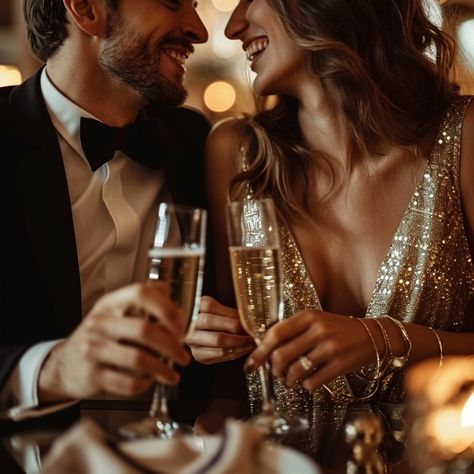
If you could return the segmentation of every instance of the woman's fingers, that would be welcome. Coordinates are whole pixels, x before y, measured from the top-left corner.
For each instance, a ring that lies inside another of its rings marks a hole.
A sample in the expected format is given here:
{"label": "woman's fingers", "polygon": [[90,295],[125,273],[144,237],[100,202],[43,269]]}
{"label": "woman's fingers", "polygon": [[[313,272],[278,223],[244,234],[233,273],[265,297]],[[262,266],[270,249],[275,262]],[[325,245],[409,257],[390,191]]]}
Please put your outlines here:
{"label": "woman's fingers", "polygon": [[286,379],[286,383],[289,387],[293,386],[296,381],[307,376],[330,361],[336,358],[334,344],[330,341],[321,341],[314,349],[307,352],[302,351],[296,359],[291,364],[288,369]]}
{"label": "woman's fingers", "polygon": [[302,384],[305,389],[312,392],[338,376],[350,372],[347,366],[339,359],[337,360],[330,360],[325,365],[319,366],[308,375],[304,380]]}
{"label": "woman's fingers", "polygon": [[294,338],[288,341],[276,349],[271,356],[272,362],[272,371],[275,376],[282,377],[290,364],[294,363],[299,366],[298,359],[302,354],[306,354],[308,352],[321,342],[318,336],[317,328],[311,327]]}
{"label": "woman's fingers", "polygon": [[253,370],[259,367],[267,359],[268,359],[275,350],[286,342],[294,338],[307,330],[313,323],[312,311],[306,311],[297,314],[286,320],[279,322],[269,329],[260,344],[251,354],[245,365],[246,369]]}

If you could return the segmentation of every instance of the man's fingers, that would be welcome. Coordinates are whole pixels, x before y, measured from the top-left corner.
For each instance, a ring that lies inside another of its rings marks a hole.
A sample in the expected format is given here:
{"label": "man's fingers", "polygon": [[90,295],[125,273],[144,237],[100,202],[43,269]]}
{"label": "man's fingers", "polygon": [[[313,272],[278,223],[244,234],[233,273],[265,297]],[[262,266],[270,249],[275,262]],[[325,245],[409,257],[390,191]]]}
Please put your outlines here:
{"label": "man's fingers", "polygon": [[252,347],[245,346],[243,347],[237,348],[229,350],[229,348],[219,348],[197,347],[192,348],[193,357],[199,362],[203,364],[213,364],[223,362],[231,361],[239,358],[251,351]]}
{"label": "man's fingers", "polygon": [[104,364],[122,369],[126,369],[138,377],[144,377],[151,378],[164,377],[172,383],[177,383],[179,379],[178,374],[170,368],[168,364],[164,362],[163,358],[152,354],[140,348],[129,346],[110,340],[102,340],[90,342],[84,346],[84,356],[97,363]]}
{"label": "man's fingers", "polygon": [[240,319],[238,313],[236,309],[224,305],[220,303],[215,299],[209,296],[202,296],[200,303],[199,311],[205,313],[210,313],[227,317],[235,319]]}
{"label": "man's fingers", "polygon": [[170,333],[158,323],[147,318],[125,318],[104,317],[97,320],[92,320],[87,323],[90,329],[95,332],[117,341],[128,341],[136,345],[144,347],[152,351],[168,357],[173,361],[186,366],[190,361],[190,356],[174,335]]}
{"label": "man's fingers", "polygon": [[91,312],[92,317],[112,316],[122,317],[128,314],[147,314],[155,316],[163,326],[165,326],[170,332],[179,336],[184,336],[187,326],[187,322],[182,311],[169,297],[167,293],[167,285],[163,282],[156,281],[138,283],[127,286],[108,294],[99,300]]}
{"label": "man's fingers", "polygon": [[230,333],[237,334],[242,332],[242,328],[238,319],[222,316],[210,313],[205,313],[201,312],[196,320],[193,325],[195,329],[211,331],[221,331]]}
{"label": "man's fingers", "polygon": [[223,332],[213,331],[201,331],[195,329],[189,333],[186,339],[186,343],[189,345],[194,345],[206,347],[211,347],[218,348],[227,347],[254,346],[253,341],[250,337],[241,335],[236,335]]}
{"label": "man's fingers", "polygon": [[100,378],[101,389],[112,394],[126,397],[138,394],[143,392],[150,387],[153,381],[152,379],[145,377],[139,377],[115,370],[111,368],[105,367],[101,369]]}

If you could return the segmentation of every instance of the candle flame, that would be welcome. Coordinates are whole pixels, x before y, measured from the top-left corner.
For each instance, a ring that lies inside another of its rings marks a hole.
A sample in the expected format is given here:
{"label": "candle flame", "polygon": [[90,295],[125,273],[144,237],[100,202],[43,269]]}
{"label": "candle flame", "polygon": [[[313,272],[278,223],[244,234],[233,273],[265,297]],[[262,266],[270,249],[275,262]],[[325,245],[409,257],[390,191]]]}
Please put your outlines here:
{"label": "candle flame", "polygon": [[465,404],[462,411],[461,416],[461,426],[464,427],[474,427],[474,392],[473,392],[468,399]]}

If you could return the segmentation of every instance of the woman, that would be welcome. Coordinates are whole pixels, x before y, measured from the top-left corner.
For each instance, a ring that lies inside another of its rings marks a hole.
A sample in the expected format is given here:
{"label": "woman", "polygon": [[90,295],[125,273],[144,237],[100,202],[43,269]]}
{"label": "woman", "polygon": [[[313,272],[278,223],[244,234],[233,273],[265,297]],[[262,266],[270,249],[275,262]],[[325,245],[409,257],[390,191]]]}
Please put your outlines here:
{"label": "woman", "polygon": [[[207,145],[209,201],[216,235],[221,302],[232,302],[224,218],[227,196],[235,200],[249,187],[256,196],[271,195],[280,215],[286,319],[273,326],[245,363],[250,371],[271,357],[275,374],[277,402],[286,410],[301,412],[314,422],[318,402],[400,402],[403,398],[403,368],[425,358],[474,353],[474,268],[471,257],[474,239],[474,108],[469,98],[457,96],[457,87],[449,80],[449,70],[454,54],[452,41],[427,19],[421,0],[291,0],[241,0],[226,27],[226,36],[241,41],[255,75],[253,87],[258,96],[279,95],[279,105],[252,118],[226,121],[213,129]],[[220,362],[242,356],[248,349],[249,340],[240,334],[234,311],[210,299],[204,299],[197,330],[188,341],[196,360],[205,363]],[[250,399],[258,401],[260,388],[254,375],[250,374]]]}

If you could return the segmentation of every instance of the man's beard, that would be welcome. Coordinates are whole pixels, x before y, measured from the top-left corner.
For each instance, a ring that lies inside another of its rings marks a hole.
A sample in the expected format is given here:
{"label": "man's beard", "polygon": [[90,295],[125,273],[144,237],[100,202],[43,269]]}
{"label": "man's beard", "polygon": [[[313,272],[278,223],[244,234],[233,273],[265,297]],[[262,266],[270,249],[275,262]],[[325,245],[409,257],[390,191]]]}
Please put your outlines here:
{"label": "man's beard", "polygon": [[160,70],[160,56],[162,45],[171,41],[164,37],[157,46],[152,46],[149,38],[133,34],[125,28],[119,14],[113,13],[108,18],[107,42],[99,57],[99,63],[117,79],[128,85],[141,94],[144,99],[149,103],[177,106],[183,104],[188,94],[182,83],[182,78],[178,77],[173,81],[162,74]]}

